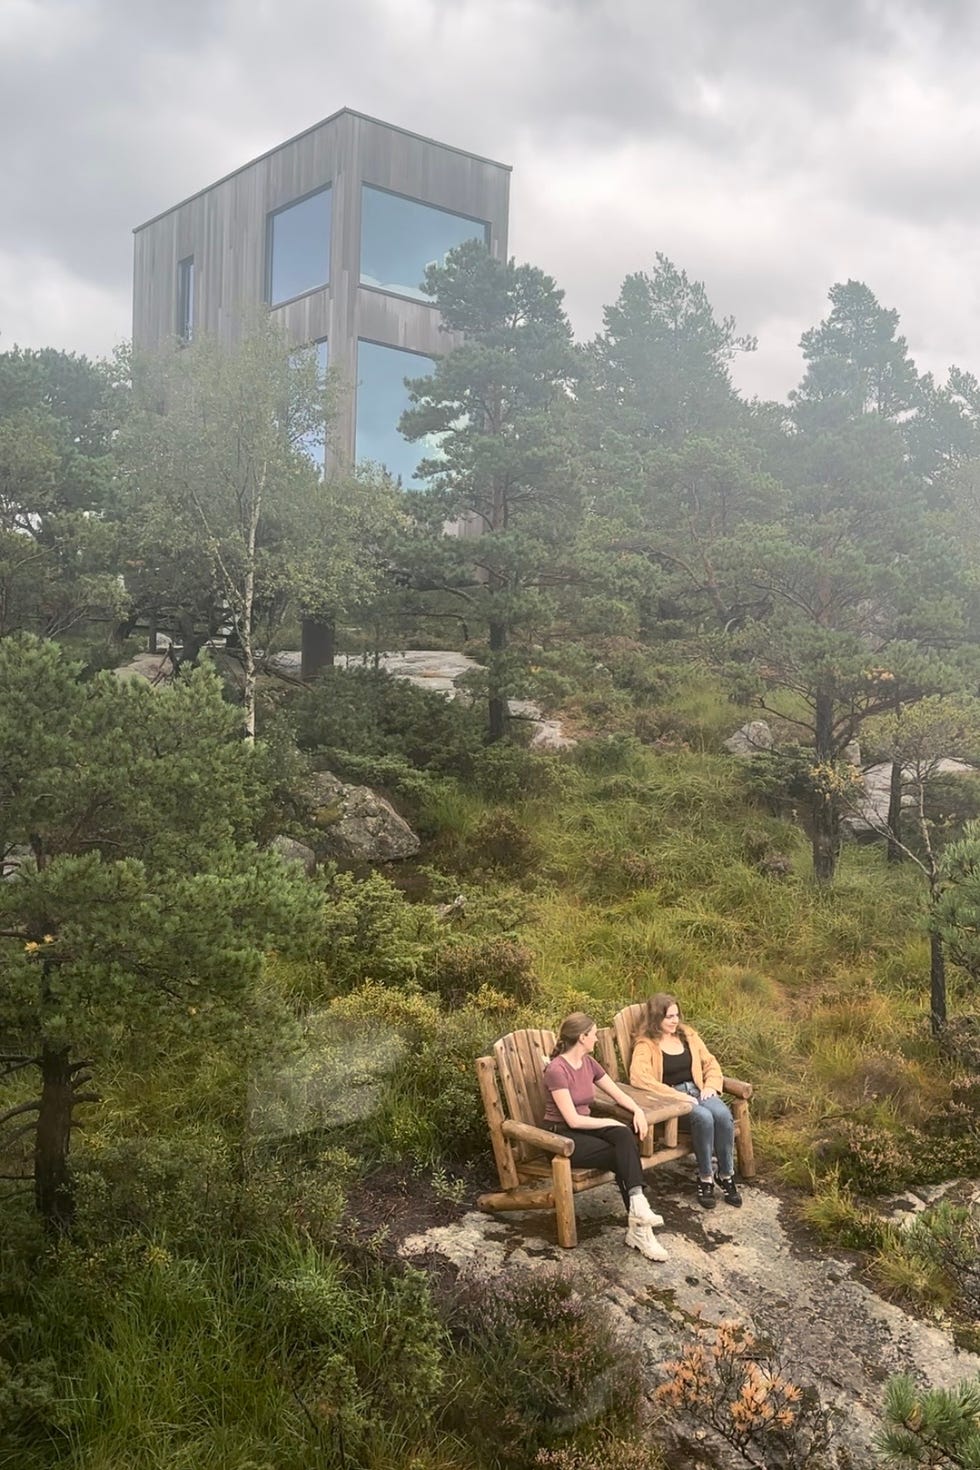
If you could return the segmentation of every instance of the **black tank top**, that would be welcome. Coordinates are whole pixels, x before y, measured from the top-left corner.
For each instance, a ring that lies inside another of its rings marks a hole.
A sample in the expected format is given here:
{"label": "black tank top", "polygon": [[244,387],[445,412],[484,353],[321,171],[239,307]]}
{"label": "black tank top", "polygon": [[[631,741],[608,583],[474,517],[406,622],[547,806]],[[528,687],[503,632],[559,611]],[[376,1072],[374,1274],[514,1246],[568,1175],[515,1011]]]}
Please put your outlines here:
{"label": "black tank top", "polygon": [[683,1051],[678,1054],[670,1054],[662,1051],[663,1073],[663,1083],[668,1086],[675,1087],[680,1084],[693,1081],[691,1052],[688,1044],[685,1040]]}

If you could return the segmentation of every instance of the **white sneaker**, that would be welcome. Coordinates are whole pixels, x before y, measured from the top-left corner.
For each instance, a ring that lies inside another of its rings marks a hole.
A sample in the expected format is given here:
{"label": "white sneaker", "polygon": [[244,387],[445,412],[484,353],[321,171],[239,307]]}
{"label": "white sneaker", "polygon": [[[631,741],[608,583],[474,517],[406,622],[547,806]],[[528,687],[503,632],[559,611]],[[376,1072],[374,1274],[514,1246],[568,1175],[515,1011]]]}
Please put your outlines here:
{"label": "white sneaker", "polygon": [[669,1259],[666,1251],[655,1237],[651,1225],[637,1222],[631,1219],[626,1232],[626,1246],[638,1250],[646,1259],[654,1261],[663,1262]]}
{"label": "white sneaker", "polygon": [[645,1194],[641,1193],[629,1196],[629,1212],[630,1218],[655,1228],[661,1228],[664,1224],[664,1218],[653,1210]]}

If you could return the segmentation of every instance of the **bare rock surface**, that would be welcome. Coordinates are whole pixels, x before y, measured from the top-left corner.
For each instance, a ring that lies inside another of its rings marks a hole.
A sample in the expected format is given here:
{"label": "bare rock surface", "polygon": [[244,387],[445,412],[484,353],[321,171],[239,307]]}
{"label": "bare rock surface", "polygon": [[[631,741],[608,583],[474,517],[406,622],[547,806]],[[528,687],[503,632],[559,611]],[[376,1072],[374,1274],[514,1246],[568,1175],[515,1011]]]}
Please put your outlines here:
{"label": "bare rock surface", "polygon": [[[868,767],[863,774],[863,792],[860,796],[856,812],[842,819],[842,826],[856,836],[871,835],[876,828],[887,824],[892,773],[892,762],[881,762]],[[969,764],[952,758],[942,758],[936,765],[937,774],[955,776],[976,774],[976,768]],[[914,799],[910,791],[903,794],[903,806],[911,805]]]}
{"label": "bare rock surface", "polygon": [[347,862],[386,862],[414,856],[420,849],[420,839],[386,799],[366,786],[349,785],[327,771],[310,777],[308,794],[312,810],[312,820],[318,832],[317,847],[319,856]]}
{"label": "bare rock surface", "polygon": [[316,856],[314,850],[302,842],[283,834],[279,834],[272,839],[269,845],[272,850],[277,851],[285,862],[301,864],[305,872],[310,876],[316,869]]}
{"label": "bare rock surface", "polygon": [[406,1238],[399,1249],[408,1259],[442,1257],[462,1269],[494,1274],[545,1263],[588,1276],[592,1290],[640,1343],[647,1363],[651,1391],[663,1375],[663,1366],[693,1339],[697,1322],[739,1321],[779,1351],[787,1375],[800,1385],[815,1387],[832,1416],[839,1442],[867,1457],[881,1422],[882,1385],[889,1376],[906,1371],[931,1385],[948,1387],[980,1373],[980,1357],[958,1350],[942,1326],[922,1321],[874,1293],[860,1280],[856,1263],[802,1244],[791,1234],[785,1205],[761,1187],[743,1186],[744,1207],[737,1211],[720,1202],[715,1210],[704,1213],[694,1201],[689,1173],[667,1166],[655,1171],[648,1191],[667,1222],[656,1234],[670,1254],[667,1264],[650,1263],[624,1246],[624,1213],[614,1185],[577,1197],[580,1244],[573,1252],[556,1246],[553,1217],[546,1212],[491,1216],[471,1211],[458,1222]]}
{"label": "bare rock surface", "polygon": [[742,757],[747,757],[769,751],[773,748],[774,740],[770,726],[766,721],[754,720],[745,724],[724,742],[724,749],[731,754]]}
{"label": "bare rock surface", "polygon": [[116,667],[113,671],[116,677],[124,681],[140,678],[156,686],[172,683],[175,676],[175,666],[168,650],[156,653],[143,652],[136,655],[125,664]]}

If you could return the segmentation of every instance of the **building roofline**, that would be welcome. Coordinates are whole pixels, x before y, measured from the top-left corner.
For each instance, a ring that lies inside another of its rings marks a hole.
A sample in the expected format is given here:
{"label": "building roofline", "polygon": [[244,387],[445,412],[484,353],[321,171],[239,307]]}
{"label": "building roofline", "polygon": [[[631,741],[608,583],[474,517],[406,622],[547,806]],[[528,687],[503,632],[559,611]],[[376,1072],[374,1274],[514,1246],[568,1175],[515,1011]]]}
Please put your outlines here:
{"label": "building roofline", "polygon": [[345,115],[353,117],[473,160],[512,173],[512,166],[468,151],[384,121],[348,107],[343,108],[253,158],[212,183],[198,190],[132,229],[135,234],[164,218],[171,213],[223,184],[268,157]]}

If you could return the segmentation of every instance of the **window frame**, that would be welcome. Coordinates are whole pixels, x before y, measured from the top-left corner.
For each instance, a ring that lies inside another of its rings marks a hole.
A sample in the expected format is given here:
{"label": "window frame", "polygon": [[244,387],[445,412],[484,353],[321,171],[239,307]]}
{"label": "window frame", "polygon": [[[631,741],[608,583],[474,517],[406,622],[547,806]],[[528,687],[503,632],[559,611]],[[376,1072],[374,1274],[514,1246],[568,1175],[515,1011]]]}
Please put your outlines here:
{"label": "window frame", "polygon": [[[361,382],[360,373],[360,346],[364,344],[409,356],[413,356],[429,362],[434,368],[440,359],[420,349],[415,349],[365,336],[356,336],[355,341],[355,365],[352,425],[353,461],[355,466],[362,462],[362,457],[358,456],[357,447],[357,427],[359,414]],[[411,493],[418,490],[421,482],[412,484],[413,476],[406,479],[399,475],[393,475],[392,479],[401,480],[403,492]],[[389,469],[382,461],[366,461],[381,464],[383,469]],[[412,442],[402,437],[406,446],[411,446]],[[426,455],[420,454],[417,463]],[[397,424],[393,432],[398,433]]]}
{"label": "window frame", "polygon": [[195,296],[196,270],[195,255],[192,253],[177,260],[176,275],[176,314],[175,329],[178,342],[188,346],[193,340],[195,324]]}
{"label": "window frame", "polygon": [[[267,212],[265,228],[264,302],[271,309],[277,309],[319,291],[329,289],[331,277],[331,258],[333,239],[333,214],[332,203],[333,179],[324,184],[319,185]],[[318,195],[331,193],[329,231],[326,256],[326,280],[290,296],[275,301],[272,296],[274,255],[274,221],[278,216]]]}
{"label": "window frame", "polygon": [[[378,294],[392,297],[397,300],[408,301],[435,309],[437,304],[430,298],[422,294],[411,295],[367,282],[362,279],[364,239],[364,221],[363,198],[364,190],[369,190],[465,221],[483,226],[483,244],[489,251],[491,242],[492,222],[477,216],[471,216],[463,211],[450,208],[380,185],[369,183],[363,177],[360,182],[361,188],[358,251],[358,288]],[[390,344],[376,343],[382,346]]]}

